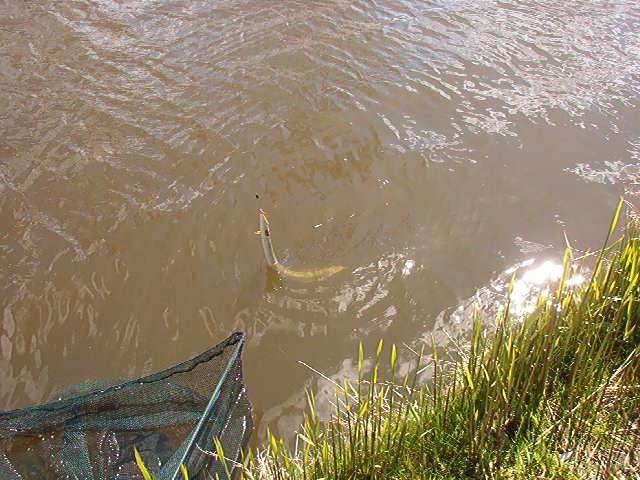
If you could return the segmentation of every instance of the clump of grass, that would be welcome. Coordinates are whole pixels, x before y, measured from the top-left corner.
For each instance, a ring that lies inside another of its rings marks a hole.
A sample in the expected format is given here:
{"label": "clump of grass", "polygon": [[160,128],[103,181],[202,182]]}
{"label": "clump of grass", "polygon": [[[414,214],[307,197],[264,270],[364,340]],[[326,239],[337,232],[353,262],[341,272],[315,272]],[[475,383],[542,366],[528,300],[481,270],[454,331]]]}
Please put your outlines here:
{"label": "clump of grass", "polygon": [[[382,368],[390,369],[389,379],[395,379],[397,352],[393,345],[386,355],[381,341],[378,347],[372,372],[364,379],[362,345],[358,351],[360,376],[357,382],[337,386],[335,408],[331,421],[322,424],[315,412],[314,395],[308,394],[309,410],[293,450],[270,433],[268,446],[248,459],[241,473],[245,479],[324,479],[493,478],[497,479],[546,478],[637,478],[640,474],[640,374],[640,229],[637,221],[630,220],[617,241],[610,243],[621,213],[622,203],[615,214],[604,248],[597,255],[575,259],[572,249],[566,249],[564,274],[552,293],[540,297],[534,312],[517,321],[510,313],[508,303],[489,329],[477,316],[466,351],[457,353],[452,367],[435,345],[429,355],[417,354],[415,370],[399,382],[385,382],[380,379]],[[576,265],[590,261],[591,278],[581,285],[573,286],[567,281]],[[417,380],[426,367],[433,372],[431,381],[421,384]]]}

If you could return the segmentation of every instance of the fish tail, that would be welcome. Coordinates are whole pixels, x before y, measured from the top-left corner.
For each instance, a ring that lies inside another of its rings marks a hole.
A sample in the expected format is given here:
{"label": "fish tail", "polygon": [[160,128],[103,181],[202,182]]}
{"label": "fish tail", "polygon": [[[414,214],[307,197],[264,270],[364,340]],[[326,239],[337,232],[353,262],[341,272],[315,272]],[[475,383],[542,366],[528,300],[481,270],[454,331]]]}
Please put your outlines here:
{"label": "fish tail", "polygon": [[292,270],[279,264],[278,265],[277,271],[286,277],[304,280],[314,280],[325,279],[345,269],[344,266],[334,266],[318,269],[300,271]]}

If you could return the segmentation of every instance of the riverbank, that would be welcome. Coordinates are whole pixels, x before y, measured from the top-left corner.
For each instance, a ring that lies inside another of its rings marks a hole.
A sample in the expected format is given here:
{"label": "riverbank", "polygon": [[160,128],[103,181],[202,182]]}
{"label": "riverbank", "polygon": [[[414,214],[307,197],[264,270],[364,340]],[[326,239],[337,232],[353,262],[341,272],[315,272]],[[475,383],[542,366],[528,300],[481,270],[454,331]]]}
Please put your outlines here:
{"label": "riverbank", "polygon": [[[622,208],[618,208],[602,251],[578,258],[570,248],[566,251],[564,275],[550,294],[541,297],[534,312],[516,320],[506,304],[500,316],[487,323],[478,316],[466,348],[461,352],[444,352],[429,348],[416,353],[416,369],[399,381],[384,382],[381,371],[389,371],[389,378],[397,378],[397,350],[379,345],[372,373],[362,374],[357,383],[337,385],[335,408],[331,422],[322,423],[314,411],[314,397],[309,396],[309,411],[293,451],[271,434],[269,446],[246,460],[243,479],[397,479],[422,478],[445,479],[472,478],[518,479],[551,478],[637,478],[640,472],[640,225],[629,216],[625,225],[616,229]],[[582,283],[570,281],[576,272],[588,268],[588,278]],[[364,352],[359,348],[359,371],[364,372]],[[430,381],[417,380],[430,372]]]}

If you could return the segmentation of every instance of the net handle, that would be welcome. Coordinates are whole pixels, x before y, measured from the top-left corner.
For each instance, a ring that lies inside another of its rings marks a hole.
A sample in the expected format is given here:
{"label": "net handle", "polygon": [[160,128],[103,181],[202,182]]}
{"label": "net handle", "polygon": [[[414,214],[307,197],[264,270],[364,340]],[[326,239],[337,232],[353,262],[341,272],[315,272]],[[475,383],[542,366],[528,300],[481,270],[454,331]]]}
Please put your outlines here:
{"label": "net handle", "polygon": [[245,340],[245,336],[241,333],[240,338],[236,344],[230,358],[220,379],[216,386],[214,391],[205,409],[200,418],[199,422],[193,430],[184,453],[178,463],[175,471],[171,477],[171,480],[179,480],[181,473],[180,468],[186,461],[193,451],[196,442],[195,441],[204,424],[211,413],[220,395],[221,389],[229,374],[231,367],[235,362],[239,355]]}

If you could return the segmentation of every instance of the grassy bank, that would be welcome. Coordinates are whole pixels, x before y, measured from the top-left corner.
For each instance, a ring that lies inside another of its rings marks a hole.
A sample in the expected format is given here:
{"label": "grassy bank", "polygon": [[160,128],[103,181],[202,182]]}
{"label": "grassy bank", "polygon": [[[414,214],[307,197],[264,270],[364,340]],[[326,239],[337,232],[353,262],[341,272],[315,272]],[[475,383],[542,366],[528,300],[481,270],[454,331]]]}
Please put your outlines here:
{"label": "grassy bank", "polygon": [[[621,213],[619,209],[607,237],[607,245],[601,252],[576,259],[571,249],[566,251],[564,276],[549,295],[541,297],[534,313],[517,320],[510,314],[508,303],[499,317],[483,323],[478,315],[467,347],[461,352],[443,352],[431,347],[416,355],[416,368],[403,379],[396,380],[397,349],[378,347],[375,367],[356,382],[337,386],[335,408],[331,422],[321,423],[314,411],[314,397],[309,397],[310,408],[293,451],[272,435],[268,447],[249,458],[241,472],[245,479],[354,479],[425,478],[443,479],[476,478],[516,479],[541,478],[637,478],[640,473],[640,279],[640,231],[637,221],[628,220],[626,227],[615,228]],[[578,266],[589,267],[590,277],[577,286],[568,281]],[[389,371],[394,382],[383,382],[381,371]],[[362,373],[364,353],[360,349],[358,362]],[[432,373],[429,381],[419,382],[427,370]]]}

